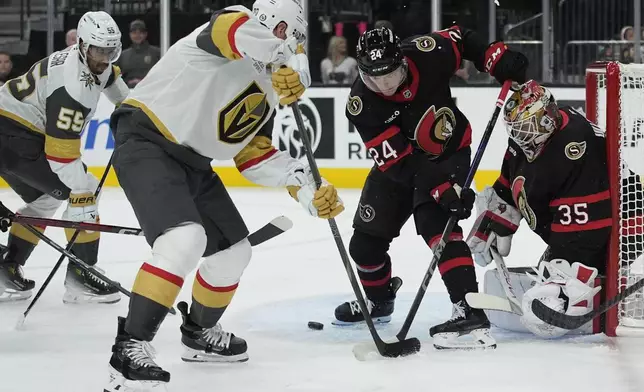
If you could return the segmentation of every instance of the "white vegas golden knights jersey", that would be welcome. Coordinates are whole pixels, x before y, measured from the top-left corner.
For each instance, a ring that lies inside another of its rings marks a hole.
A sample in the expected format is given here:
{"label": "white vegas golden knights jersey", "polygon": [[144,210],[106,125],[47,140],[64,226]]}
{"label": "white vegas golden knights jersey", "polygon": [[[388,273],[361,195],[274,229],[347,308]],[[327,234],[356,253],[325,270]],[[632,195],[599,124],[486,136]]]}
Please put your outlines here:
{"label": "white vegas golden knights jersey", "polygon": [[102,92],[115,104],[120,103],[129,93],[127,86],[120,77],[120,70],[115,66],[110,66],[100,75],[93,75],[79,57],[78,47],[76,45],[61,51],[56,52],[34,64],[27,73],[9,81],[0,88],[0,115],[10,119],[19,124],[24,131],[43,135],[45,139],[45,154],[54,171],[72,191],[84,188],[86,175],[81,160],[81,131],[94,114]]}
{"label": "white vegas golden knights jersey", "polygon": [[250,10],[241,6],[232,6],[214,13],[209,23],[201,26],[172,46],[141,82],[132,91],[123,105],[140,108],[166,138],[173,142],[190,148],[201,155],[212,159],[227,160],[236,156],[269,120],[279,99],[272,87],[269,63],[277,62],[284,41],[275,37],[270,30],[260,24]]}

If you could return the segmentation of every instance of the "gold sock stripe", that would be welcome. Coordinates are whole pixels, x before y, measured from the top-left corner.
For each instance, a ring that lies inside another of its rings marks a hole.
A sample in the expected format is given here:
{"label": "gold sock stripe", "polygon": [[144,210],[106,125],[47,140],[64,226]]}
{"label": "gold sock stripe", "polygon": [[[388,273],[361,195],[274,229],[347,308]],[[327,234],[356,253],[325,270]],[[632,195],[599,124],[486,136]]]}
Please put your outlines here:
{"label": "gold sock stripe", "polygon": [[131,292],[138,294],[162,305],[168,308],[172,307],[176,299],[183,284],[183,279],[180,277],[144,262],[138,273]]}
{"label": "gold sock stripe", "polygon": [[[21,224],[14,223],[11,227],[10,234],[16,237],[35,245],[39,243],[40,239]],[[45,229],[37,226],[32,226],[36,229],[42,233],[44,233]]]}
{"label": "gold sock stripe", "polygon": [[[97,241],[100,239],[100,232],[96,231],[92,232],[81,230],[78,235],[76,239],[75,243],[87,243]],[[66,228],[64,229],[67,240],[69,242],[76,231],[76,229]]]}
{"label": "gold sock stripe", "polygon": [[192,293],[194,300],[205,307],[214,308],[223,308],[229,305],[236,291],[238,284],[225,287],[215,287],[208,284],[202,277],[198,271],[193,284],[193,289]]}

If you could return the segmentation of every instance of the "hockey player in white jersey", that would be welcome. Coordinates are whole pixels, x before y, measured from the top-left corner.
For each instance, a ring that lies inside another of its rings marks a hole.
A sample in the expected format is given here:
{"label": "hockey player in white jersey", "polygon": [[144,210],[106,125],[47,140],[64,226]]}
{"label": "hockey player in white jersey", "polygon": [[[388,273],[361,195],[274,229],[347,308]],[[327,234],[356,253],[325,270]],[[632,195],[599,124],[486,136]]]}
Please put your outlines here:
{"label": "hockey player in white jersey", "polygon": [[[77,28],[79,41],[76,45],[53,54],[37,62],[24,75],[8,81],[0,90],[0,175],[27,204],[16,212],[23,215],[51,218],[64,200],[68,201],[63,217],[68,220],[98,222],[97,201],[93,195],[99,181],[87,171],[81,159],[81,130],[92,117],[102,92],[115,104],[121,103],[129,91],[120,77],[120,70],[111,64],[119,57],[121,50],[121,34],[115,22],[106,12],[87,12],[80,20]],[[21,225],[13,224],[9,235],[6,254],[0,261],[0,300],[26,299],[31,296],[35,281],[23,277],[22,268],[38,242],[38,238]],[[93,275],[76,267],[70,262],[66,271],[64,302],[117,302],[120,298],[118,291]],[[99,240],[99,232],[81,232],[71,251],[88,264],[96,265]],[[71,237],[74,231],[66,230],[67,238]]]}
{"label": "hockey player in white jersey", "polygon": [[219,321],[237,289],[252,252],[245,223],[219,177],[212,170],[211,161],[233,159],[238,169],[248,180],[264,186],[284,187],[311,215],[326,219],[337,216],[344,208],[333,186],[326,183],[317,191],[308,166],[273,147],[271,141],[275,105],[295,103],[310,83],[308,60],[301,48],[307,24],[300,0],[256,0],[252,11],[242,6],[232,6],[214,13],[210,21],[174,44],[113,114],[111,121],[115,136],[114,168],[152,249],[152,259],[141,266],[134,284],[127,318],[119,317],[117,334],[110,361],[110,381],[105,391],[120,392],[167,383],[171,375],[154,362],[150,343],[177,297],[186,277],[204,257],[192,285],[192,303],[181,302],[177,306],[182,315],[181,342],[186,350],[181,359],[194,362],[232,362],[248,360],[246,341],[221,328]]}

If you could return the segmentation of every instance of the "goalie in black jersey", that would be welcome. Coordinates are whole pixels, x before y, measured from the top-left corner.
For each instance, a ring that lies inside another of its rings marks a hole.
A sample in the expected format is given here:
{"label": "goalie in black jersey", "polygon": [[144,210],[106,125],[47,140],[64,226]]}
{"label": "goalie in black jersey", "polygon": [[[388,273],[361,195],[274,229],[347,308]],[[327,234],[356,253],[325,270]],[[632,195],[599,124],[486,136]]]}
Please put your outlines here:
{"label": "goalie in black jersey", "polygon": [[[449,80],[464,59],[473,61],[479,70],[488,72],[501,82],[509,79],[523,83],[528,62],[523,54],[509,50],[502,42],[486,43],[474,32],[458,26],[401,41],[391,30],[384,28],[365,32],[359,39],[357,49],[360,78],[353,84],[345,113],[360,134],[375,164],[367,179],[354,220],[354,232],[348,249],[355,262],[375,322],[388,322],[393,311],[395,295],[402,282],[391,274],[391,261],[387,252],[393,239],[399,235],[401,228],[413,213],[418,233],[431,248],[436,247],[450,215],[462,219],[469,217],[474,203],[474,192],[469,189],[461,189],[470,167],[471,128],[467,119],[455,105],[450,93]],[[454,318],[429,330],[436,346],[451,347],[458,344],[448,337],[475,331],[481,335],[475,341],[487,346],[495,345],[488,333],[489,323],[483,311],[472,310],[464,302],[465,293],[478,291],[471,253],[462,237],[462,229],[456,226],[443,253],[438,266],[454,306]],[[349,324],[364,321],[356,301],[341,304],[335,311],[336,324]]]}
{"label": "goalie in black jersey", "polygon": [[[467,241],[477,263],[485,266],[493,260],[489,248],[494,247],[502,257],[509,254],[512,237],[522,220],[548,244],[548,249],[531,278],[522,271],[511,273],[514,289],[533,286],[526,291],[514,293],[522,300],[523,315],[520,320],[524,327],[540,337],[555,337],[564,335],[567,331],[544,323],[531,312],[531,301],[537,298],[554,309],[570,315],[580,315],[592,310],[595,296],[601,288],[597,275],[605,273],[607,249],[612,223],[611,198],[608,173],[605,131],[571,108],[558,106],[551,92],[534,81],[529,81],[513,94],[504,106],[504,118],[509,136],[508,145],[500,175],[494,184],[478,195],[476,205],[480,213]],[[623,182],[624,202],[630,204],[628,211],[641,211],[642,189],[639,177],[631,173]],[[628,250],[628,244],[642,243],[642,236],[628,230],[629,216],[623,216],[622,259],[634,260],[638,255]],[[517,317],[495,314],[494,325],[514,330],[522,329]],[[501,291],[495,273],[486,278],[486,292],[499,295]]]}

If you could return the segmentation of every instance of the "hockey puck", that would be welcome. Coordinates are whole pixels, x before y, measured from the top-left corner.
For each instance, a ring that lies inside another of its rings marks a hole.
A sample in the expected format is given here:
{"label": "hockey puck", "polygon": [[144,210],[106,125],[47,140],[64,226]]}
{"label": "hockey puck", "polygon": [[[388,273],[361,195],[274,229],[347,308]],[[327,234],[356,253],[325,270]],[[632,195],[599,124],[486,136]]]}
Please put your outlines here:
{"label": "hockey puck", "polygon": [[325,327],[324,326],[322,323],[313,321],[309,321],[308,323],[308,327],[311,329],[317,330],[321,330]]}

